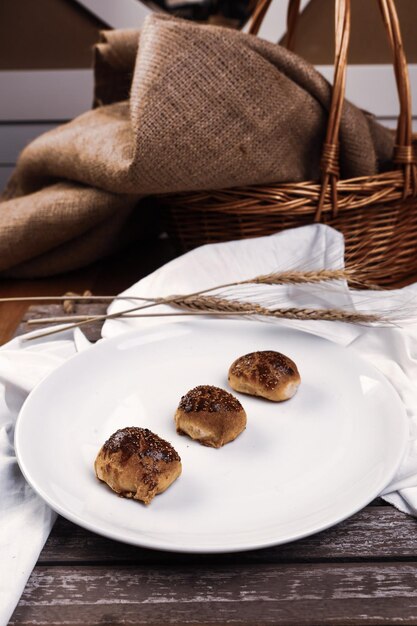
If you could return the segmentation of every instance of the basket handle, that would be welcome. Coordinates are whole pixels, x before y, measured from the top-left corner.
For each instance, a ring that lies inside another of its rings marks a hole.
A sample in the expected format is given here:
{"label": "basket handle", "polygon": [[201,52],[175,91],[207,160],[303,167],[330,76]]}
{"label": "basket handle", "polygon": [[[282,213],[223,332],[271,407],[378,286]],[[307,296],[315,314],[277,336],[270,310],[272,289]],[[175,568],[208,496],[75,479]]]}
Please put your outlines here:
{"label": "basket handle", "polygon": [[[289,0],[287,15],[287,31],[285,45],[286,49],[294,50],[295,32],[300,6],[300,0]],[[248,31],[250,34],[257,35],[270,5],[272,0],[260,0],[256,5],[253,14],[252,14]]]}
{"label": "basket handle", "polygon": [[[321,219],[327,188],[330,182],[333,217],[337,216],[338,210],[337,183],[339,176],[339,130],[345,91],[347,56],[350,32],[350,0],[336,0],[335,31],[336,35],[335,46],[334,78],[327,130],[321,159],[322,181],[315,221]],[[407,63],[405,57],[397,14],[393,0],[378,0],[380,9],[387,32],[392,52],[397,87],[399,95],[400,106],[393,160],[404,171],[403,198],[417,194],[417,173],[416,162],[412,144],[412,120],[410,87]],[[293,49],[295,38],[295,31],[300,4],[300,0],[288,0],[286,47]],[[250,34],[257,34],[272,0],[261,0],[255,9],[249,30]]]}

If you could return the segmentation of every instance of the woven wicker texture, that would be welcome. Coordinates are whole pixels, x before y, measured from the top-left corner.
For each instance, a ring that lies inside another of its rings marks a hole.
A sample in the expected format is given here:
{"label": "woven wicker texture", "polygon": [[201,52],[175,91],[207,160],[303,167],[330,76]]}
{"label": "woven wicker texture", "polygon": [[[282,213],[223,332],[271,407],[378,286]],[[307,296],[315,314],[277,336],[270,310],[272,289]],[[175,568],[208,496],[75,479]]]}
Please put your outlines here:
{"label": "woven wicker texture", "polygon": [[[350,0],[336,0],[336,34],[334,82],[326,136],[322,153],[321,167],[322,175],[321,181],[315,181],[244,187],[214,191],[185,193],[167,197],[162,200],[168,216],[168,228],[184,251],[205,243],[265,235],[318,221],[334,226],[344,234],[349,262],[356,266],[367,280],[383,286],[394,286],[417,273],[417,183],[416,161],[412,143],[410,86],[398,20],[393,0],[378,0],[393,55],[394,67],[400,102],[400,110],[393,159],[396,169],[382,174],[344,180],[339,180],[339,130],[344,100],[347,58],[350,28]],[[292,48],[295,40],[295,29],[300,0],[291,0],[289,4],[287,46]],[[270,0],[263,0],[256,7],[251,26],[251,34],[256,34],[270,4]]]}

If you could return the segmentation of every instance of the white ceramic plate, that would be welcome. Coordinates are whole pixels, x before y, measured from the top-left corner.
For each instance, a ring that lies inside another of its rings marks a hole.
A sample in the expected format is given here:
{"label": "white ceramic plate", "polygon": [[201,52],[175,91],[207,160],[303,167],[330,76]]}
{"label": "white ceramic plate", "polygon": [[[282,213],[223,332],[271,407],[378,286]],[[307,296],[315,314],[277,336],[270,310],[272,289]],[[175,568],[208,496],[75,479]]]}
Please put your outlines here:
{"label": "white ceramic plate", "polygon": [[[108,537],[141,546],[187,552],[223,552],[249,549],[291,541],[332,526],[366,505],[390,482],[401,460],[407,437],[406,414],[395,391],[381,374],[350,351],[318,337],[271,324],[244,321],[193,321],[165,325],[148,331],[128,333],[100,343],[68,361],[45,380],[29,396],[18,419],[15,442],[19,464],[27,480],[51,507],[73,522]],[[248,415],[247,429],[234,441],[219,449],[205,447],[175,432],[173,416],[181,395],[198,384],[213,384],[227,389],[227,370],[233,359],[246,353],[266,349],[281,351],[296,361],[303,381],[295,397],[284,403],[274,403],[237,393]],[[131,425],[147,427],[172,443],[182,458],[183,472],[179,479],[147,507],[136,501],[120,498],[94,476],[93,462],[101,445],[117,429]]]}

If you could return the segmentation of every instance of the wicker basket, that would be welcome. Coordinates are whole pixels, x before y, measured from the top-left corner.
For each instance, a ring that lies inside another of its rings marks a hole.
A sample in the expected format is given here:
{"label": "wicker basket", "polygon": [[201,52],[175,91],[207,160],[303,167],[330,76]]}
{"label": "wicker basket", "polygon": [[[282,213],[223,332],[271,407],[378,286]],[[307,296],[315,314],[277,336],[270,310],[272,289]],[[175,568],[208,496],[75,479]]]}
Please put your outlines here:
{"label": "wicker basket", "polygon": [[[400,110],[393,161],[395,170],[373,176],[339,181],[338,152],[338,133],[344,96],[347,55],[350,27],[350,0],[336,0],[336,42],[334,82],[326,137],[321,161],[322,181],[253,186],[204,192],[190,192],[164,197],[162,203],[166,211],[168,232],[184,251],[202,244],[271,234],[286,229],[317,222],[327,223],[344,233],[349,261],[359,267],[362,274],[376,284],[387,286],[399,285],[417,273],[417,173],[412,137],[410,85],[394,0],[378,0],[392,50],[396,80],[400,99]],[[287,46],[291,49],[299,6],[299,0],[289,0]],[[271,0],[262,0],[253,16],[250,32],[256,35]]]}

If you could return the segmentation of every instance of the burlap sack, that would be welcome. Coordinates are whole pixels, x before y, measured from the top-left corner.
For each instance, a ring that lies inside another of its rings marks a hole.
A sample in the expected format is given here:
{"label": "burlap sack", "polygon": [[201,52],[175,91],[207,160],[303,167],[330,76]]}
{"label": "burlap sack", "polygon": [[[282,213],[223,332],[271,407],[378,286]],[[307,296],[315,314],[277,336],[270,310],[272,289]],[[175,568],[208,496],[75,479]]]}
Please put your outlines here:
{"label": "burlap sack", "polygon": [[101,106],[129,99],[129,95],[138,48],[140,32],[136,30],[124,29],[124,30],[103,31],[100,36],[100,42],[95,45],[94,52],[94,107]]}
{"label": "burlap sack", "polygon": [[[140,35],[132,31],[107,34],[96,49],[96,104],[105,104],[40,137],[23,151],[8,192],[9,199],[0,206],[0,270],[28,276],[61,271],[97,258],[117,240],[118,232],[103,245],[92,241],[88,255],[66,257],[69,250],[78,251],[77,237],[86,237],[85,214],[88,214],[90,232],[104,221],[99,212],[106,211],[106,220],[117,214],[127,216],[141,197],[151,194],[272,182],[317,179],[331,91],[329,84],[313,67],[283,48],[249,35],[219,27],[204,26],[155,14],[147,19]],[[340,131],[342,178],[373,174],[386,166],[392,154],[393,140],[391,133],[377,124],[374,118],[345,102]],[[64,179],[67,183],[57,211],[53,184]],[[37,244],[26,242],[28,219],[32,224]],[[43,263],[26,263],[42,254]],[[128,92],[130,80],[130,97],[127,101],[117,102]],[[54,262],[45,265],[52,249]],[[5,235],[8,239],[7,247],[2,246]],[[64,228],[61,217],[67,212]],[[14,213],[12,225],[7,217]],[[65,256],[65,260],[59,258],[60,249]]]}

